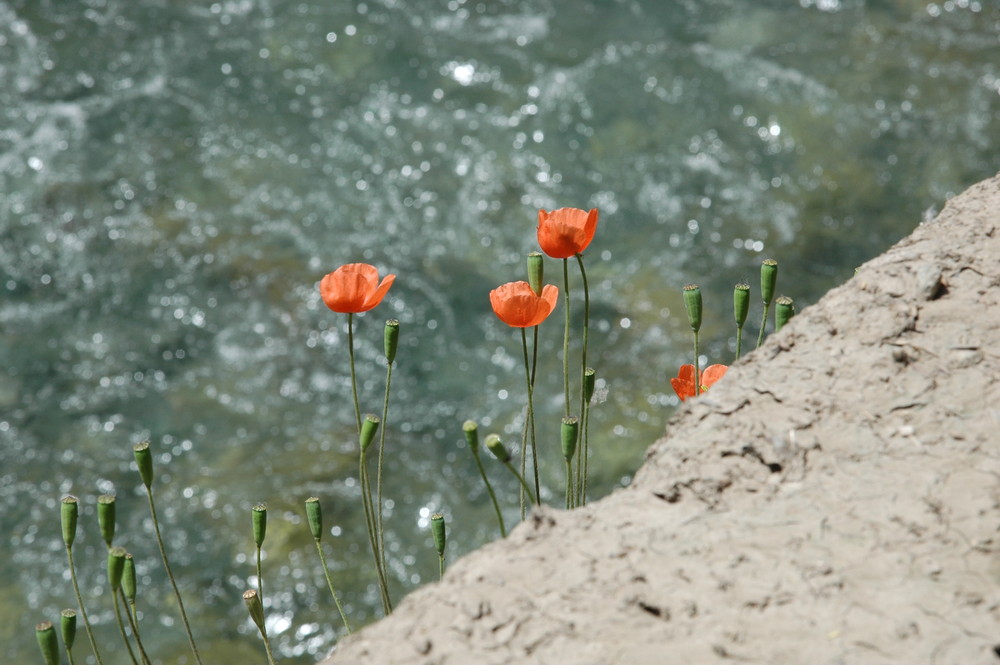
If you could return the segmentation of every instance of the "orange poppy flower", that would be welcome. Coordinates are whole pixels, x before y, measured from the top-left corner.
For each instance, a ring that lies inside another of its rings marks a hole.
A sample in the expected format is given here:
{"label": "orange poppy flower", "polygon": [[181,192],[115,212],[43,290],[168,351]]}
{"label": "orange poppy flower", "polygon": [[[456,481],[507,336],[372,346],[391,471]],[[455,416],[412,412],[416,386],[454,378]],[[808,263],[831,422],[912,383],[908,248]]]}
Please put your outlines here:
{"label": "orange poppy flower", "polygon": [[320,282],[320,291],[322,299],[331,310],[341,313],[358,313],[367,311],[378,306],[395,280],[395,274],[386,275],[379,283],[377,268],[368,264],[355,263],[345,265],[326,275]]}
{"label": "orange poppy flower", "polygon": [[539,209],[537,233],[538,242],[542,250],[552,258],[568,258],[584,251],[594,237],[598,220],[598,209],[592,209],[588,212],[573,208],[563,208],[550,212]]}
{"label": "orange poppy flower", "polygon": [[[687,398],[695,396],[694,369],[693,364],[684,364],[679,369],[678,377],[670,379],[671,384],[679,398],[683,401]],[[701,372],[700,391],[704,392],[725,375],[728,367],[720,364],[713,364]]]}
{"label": "orange poppy flower", "polygon": [[540,296],[535,294],[528,282],[524,281],[506,283],[490,292],[490,301],[496,315],[505,323],[513,327],[525,328],[539,325],[554,310],[558,297],[558,288],[554,285],[545,285]]}

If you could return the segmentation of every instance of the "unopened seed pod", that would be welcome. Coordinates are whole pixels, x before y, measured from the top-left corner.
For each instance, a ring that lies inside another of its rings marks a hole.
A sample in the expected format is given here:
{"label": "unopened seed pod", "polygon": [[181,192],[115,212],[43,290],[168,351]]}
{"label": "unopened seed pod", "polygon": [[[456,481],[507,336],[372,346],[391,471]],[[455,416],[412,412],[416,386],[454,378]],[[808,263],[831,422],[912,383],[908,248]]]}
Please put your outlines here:
{"label": "unopened seed pod", "polygon": [[64,542],[67,547],[72,547],[75,540],[79,513],[79,503],[77,498],[71,495],[67,495],[62,499],[60,508],[62,535]]}
{"label": "unopened seed pod", "polygon": [[470,420],[468,420],[463,423],[463,431],[467,444],[475,455],[478,456],[479,452],[478,427],[477,422]]}
{"label": "unopened seed pod", "polygon": [[778,264],[776,260],[772,259],[766,259],[762,262],[761,269],[761,294],[762,300],[765,305],[769,305],[772,301],[776,286],[778,271]]}
{"label": "unopened seed pod", "polygon": [[689,284],[683,287],[683,298],[686,311],[690,326],[694,332],[699,332],[702,320],[702,297],[699,286],[693,284]]}
{"label": "unopened seed pod", "polygon": [[386,320],[384,331],[384,352],[388,363],[391,365],[395,359],[398,346],[399,334],[399,321],[394,319]]}
{"label": "unopened seed pod", "polygon": [[107,546],[111,547],[116,527],[116,500],[114,495],[105,494],[98,497],[98,502],[97,509],[99,525],[102,536]]}
{"label": "unopened seed pod", "polygon": [[490,434],[485,439],[484,444],[487,448],[500,462],[505,463],[509,462],[511,458],[508,452],[502,443],[499,436],[495,434]]}
{"label": "unopened seed pod", "polygon": [[143,442],[134,445],[133,450],[139,473],[143,483],[148,490],[151,486],[153,481],[153,461],[149,442]]}
{"label": "unopened seed pod", "polygon": [[432,535],[436,550],[439,556],[443,556],[446,544],[446,528],[443,514],[436,513],[431,516],[431,527]]}
{"label": "unopened seed pod", "polygon": [[733,294],[734,304],[734,317],[738,327],[742,327],[746,322],[748,315],[750,299],[749,293],[750,289],[748,284],[742,282],[735,285]]}
{"label": "unopened seed pod", "polygon": [[586,403],[589,404],[593,397],[595,391],[596,381],[596,373],[595,369],[591,367],[587,367],[584,372],[584,395]]}
{"label": "unopened seed pod", "polygon": [[61,611],[60,620],[60,625],[62,637],[66,650],[71,651],[75,642],[77,623],[77,612],[73,609],[65,609]]}
{"label": "unopened seed pod", "polygon": [[258,628],[262,635],[265,633],[265,629],[263,607],[260,598],[255,590],[248,590],[243,593],[243,598],[247,607],[250,617],[254,623]]}
{"label": "unopened seed pod", "polygon": [[315,541],[320,541],[322,537],[322,512],[319,497],[309,497],[305,502],[306,511],[307,515],[307,519],[311,533]]}
{"label": "unopened seed pod", "polygon": [[137,581],[135,563],[132,554],[126,554],[125,558],[124,567],[122,578],[122,588],[127,601],[131,604],[134,603],[137,595]]}
{"label": "unopened seed pod", "polygon": [[46,665],[59,665],[60,660],[58,642],[53,624],[49,621],[44,621],[35,625],[36,638]]}
{"label": "unopened seed pod", "polygon": [[543,257],[540,252],[532,252],[527,255],[527,270],[529,286],[536,296],[541,296],[543,288],[544,272]]}
{"label": "unopened seed pod", "polygon": [[561,426],[561,447],[564,458],[568,461],[572,459],[576,450],[579,427],[578,419],[575,417],[567,417],[562,419]]}
{"label": "unopened seed pod", "polygon": [[267,520],[267,507],[262,503],[258,503],[253,506],[251,511],[252,515],[252,527],[254,540],[257,547],[261,547],[265,539]]}
{"label": "unopened seed pod", "polygon": [[380,418],[372,414],[367,414],[362,424],[360,435],[360,445],[362,454],[364,454],[374,440],[377,431],[380,423]]}
{"label": "unopened seed pod", "polygon": [[121,585],[124,569],[126,557],[126,552],[124,548],[117,546],[112,548],[108,551],[107,562],[107,569],[109,584],[113,593],[116,593]]}
{"label": "unopened seed pod", "polygon": [[775,301],[775,330],[780,331],[783,326],[794,316],[794,304],[791,298],[784,296],[779,296]]}

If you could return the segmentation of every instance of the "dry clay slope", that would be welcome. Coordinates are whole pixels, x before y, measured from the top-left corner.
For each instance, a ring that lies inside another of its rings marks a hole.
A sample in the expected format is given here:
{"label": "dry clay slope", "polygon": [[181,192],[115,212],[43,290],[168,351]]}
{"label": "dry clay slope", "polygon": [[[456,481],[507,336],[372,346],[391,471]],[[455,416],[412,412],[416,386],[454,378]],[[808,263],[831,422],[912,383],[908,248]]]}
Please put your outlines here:
{"label": "dry clay slope", "polygon": [[344,640],[325,665],[348,663],[418,665],[526,664],[575,665],[701,663],[933,663],[963,665],[1000,663],[1000,410],[1000,176],[954,197],[940,214],[797,317],[704,396],[686,403],[669,424],[667,436],[652,447],[632,486],[585,508],[568,513],[545,508],[503,540],[456,561],[442,582],[421,588],[403,601],[393,615]]}

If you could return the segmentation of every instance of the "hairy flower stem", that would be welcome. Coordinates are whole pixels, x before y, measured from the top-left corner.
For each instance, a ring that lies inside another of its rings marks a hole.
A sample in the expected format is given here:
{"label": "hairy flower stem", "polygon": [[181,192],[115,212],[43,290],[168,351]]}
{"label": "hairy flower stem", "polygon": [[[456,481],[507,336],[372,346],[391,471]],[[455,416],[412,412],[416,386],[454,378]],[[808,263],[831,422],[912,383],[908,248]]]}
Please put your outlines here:
{"label": "hairy flower stem", "polygon": [[83,617],[85,627],[91,647],[98,664],[103,665],[103,661],[101,657],[83,601],[79,588],[72,552],[72,546],[67,546],[66,548],[71,579],[76,597]]}
{"label": "hairy flower stem", "polygon": [[126,611],[125,613],[131,630],[134,637],[140,653],[140,657],[144,665],[150,665],[151,661],[145,651],[139,631],[137,619],[134,615],[135,610],[134,605],[130,605],[122,589],[119,589],[119,599],[125,607]]}
{"label": "hairy flower stem", "polygon": [[503,463],[518,480],[522,488],[533,505],[537,505],[538,502],[535,495],[533,495],[531,489],[525,479],[509,461],[504,461]]}
{"label": "hairy flower stem", "polygon": [[589,450],[589,416],[590,408],[589,401],[585,401],[583,408],[582,425],[582,449],[579,455],[583,458],[583,472],[582,477],[578,476],[578,490],[579,496],[577,505],[586,505],[587,501],[589,462],[586,458]]}
{"label": "hairy flower stem", "polygon": [[701,384],[701,377],[699,369],[699,336],[698,331],[693,331],[694,347],[694,371],[695,385],[694,389],[696,397],[701,391],[700,382]]}
{"label": "hairy flower stem", "polygon": [[381,556],[381,564],[384,571],[387,567],[385,555],[383,519],[382,479],[386,429],[388,424],[387,419],[392,371],[392,363],[388,362],[382,414],[382,421],[377,460],[376,485],[376,533]]}
{"label": "hairy flower stem", "polygon": [[181,617],[189,643],[198,665],[203,665],[193,637],[180,593],[171,569],[169,563],[163,539],[162,539],[154,502],[152,487],[147,485],[147,497],[154,528],[156,538],[162,561],[179,607]]}
{"label": "hairy flower stem", "polygon": [[770,308],[770,303],[766,303],[765,306],[762,317],[759,334],[756,346],[759,348],[763,342],[765,331],[766,324]]}
{"label": "hairy flower stem", "polygon": [[523,356],[525,366],[527,390],[528,410],[528,424],[531,450],[532,456],[535,496],[540,496],[539,469],[534,416],[533,405],[533,382],[529,362],[527,340],[525,329],[521,328]]}
{"label": "hairy flower stem", "polygon": [[[587,469],[586,459],[589,453],[587,445],[585,413],[587,409],[586,384],[587,357],[588,351],[590,303],[589,294],[589,287],[582,256],[577,252],[576,257],[580,271],[583,286],[584,300],[584,316],[580,384],[580,407],[579,412],[584,418],[581,434],[584,445],[578,448],[576,475],[577,495],[581,495],[581,488],[585,486]],[[574,504],[581,505],[585,502],[585,496],[581,496]]]}
{"label": "hairy flower stem", "polygon": [[386,616],[391,613],[392,609],[391,601],[388,592],[385,574],[382,564],[383,560],[379,545],[373,502],[371,494],[371,485],[367,468],[365,452],[361,451],[359,461],[359,476],[362,494],[363,506],[365,513],[367,531],[372,551],[376,574],[383,610]]}
{"label": "hairy flower stem", "polygon": [[572,509],[575,505],[575,499],[576,491],[574,487],[572,461],[567,459],[565,462],[566,470],[566,491],[565,506],[566,510]]}
{"label": "hairy flower stem", "polygon": [[[463,428],[465,432],[468,443],[479,472],[488,492],[496,514],[501,534],[504,539],[507,535],[502,514],[496,495],[488,478],[480,457],[478,434],[474,421],[468,421]],[[523,498],[523,491],[521,495]]]}
{"label": "hairy flower stem", "polygon": [[743,326],[737,326],[736,347],[736,354],[735,359],[739,360],[741,353]]}
{"label": "hairy flower stem", "polygon": [[[529,414],[526,410],[525,426],[522,429],[522,441],[521,450],[520,471],[522,475],[526,475],[527,447],[529,424],[532,428],[534,424],[533,415],[533,411]],[[535,385],[538,350],[538,326],[534,326],[533,331],[532,354],[530,378],[531,390],[533,391]],[[522,520],[525,518],[527,502],[523,491],[519,486],[519,496],[520,516]]]}
{"label": "hairy flower stem", "polygon": [[570,395],[569,372],[569,358],[570,312],[570,287],[568,269],[568,259],[564,258],[563,263],[564,289],[564,329],[563,352],[563,370],[565,405],[565,411],[564,416],[569,418],[570,412]]}
{"label": "hairy flower stem", "polygon": [[335,590],[332,579],[330,574],[325,555],[322,549],[320,540],[314,540],[320,557],[325,577],[330,591],[348,633],[350,634],[352,630],[338,596]]}
{"label": "hairy flower stem", "polygon": [[357,430],[360,434],[361,428],[361,414],[357,387],[353,334],[353,313],[348,313],[348,338],[350,371],[353,399],[355,410]]}
{"label": "hairy flower stem", "polygon": [[138,661],[136,659],[130,642],[126,633],[119,604],[118,603],[118,599],[112,593],[112,599],[116,621],[120,635],[126,647],[130,659],[133,665],[138,665]]}

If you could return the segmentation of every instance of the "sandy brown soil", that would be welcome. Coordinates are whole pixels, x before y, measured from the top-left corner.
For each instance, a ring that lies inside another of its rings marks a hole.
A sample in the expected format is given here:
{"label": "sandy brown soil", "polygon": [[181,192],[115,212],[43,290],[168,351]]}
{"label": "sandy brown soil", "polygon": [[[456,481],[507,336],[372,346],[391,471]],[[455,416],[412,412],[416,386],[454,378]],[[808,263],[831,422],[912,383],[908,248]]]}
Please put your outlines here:
{"label": "sandy brown soil", "polygon": [[1000,199],[1000,176],[979,184],[950,201],[938,218],[861,268],[857,276],[796,316],[782,332],[738,364],[706,395],[686,403],[669,424],[667,436],[653,445],[632,486],[571,514],[545,508],[508,536],[454,563],[443,581],[413,592],[391,616],[346,639],[325,664],[472,665],[530,663],[561,665],[736,663],[787,664],[1000,664]]}

